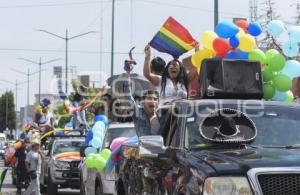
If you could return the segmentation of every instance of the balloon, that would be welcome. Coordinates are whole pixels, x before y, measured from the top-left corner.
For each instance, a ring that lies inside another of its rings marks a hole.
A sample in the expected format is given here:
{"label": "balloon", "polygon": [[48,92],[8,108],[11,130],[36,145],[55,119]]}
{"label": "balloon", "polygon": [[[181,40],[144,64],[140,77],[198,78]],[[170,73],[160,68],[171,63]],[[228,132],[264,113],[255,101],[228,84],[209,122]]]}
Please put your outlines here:
{"label": "balloon", "polygon": [[288,30],[288,33],[290,41],[295,43],[299,43],[300,41],[300,27],[298,26],[292,26],[294,27],[290,27]]}
{"label": "balloon", "polygon": [[284,43],[283,48],[282,46],[283,52],[284,54],[289,57],[296,57],[298,55],[299,51],[299,47],[297,42],[293,42],[289,41],[289,42]]}
{"label": "balloon", "polygon": [[18,149],[22,147],[22,143],[20,142],[16,142],[15,145],[15,149]]}
{"label": "balloon", "polygon": [[213,42],[213,47],[215,51],[218,56],[224,57],[230,49],[230,47],[227,41],[220,38],[216,38]]}
{"label": "balloon", "polygon": [[64,106],[67,107],[69,107],[70,103],[70,101],[69,100],[65,100],[64,102]]}
{"label": "balloon", "polygon": [[292,103],[294,100],[294,96],[292,92],[290,91],[287,92],[288,97],[283,101],[287,103]]}
{"label": "balloon", "polygon": [[249,58],[250,60],[254,60],[258,61],[262,64],[265,64],[266,57],[264,52],[263,51],[259,49],[255,49],[255,50],[249,52]]}
{"label": "balloon", "polygon": [[111,154],[111,151],[108,149],[104,149],[102,150],[100,155],[106,160],[108,160]]}
{"label": "balloon", "polygon": [[264,82],[268,82],[272,80],[273,76],[273,74],[271,70],[267,67],[265,67],[262,72],[263,74],[263,80]]}
{"label": "balloon", "polygon": [[206,31],[202,33],[200,39],[200,40],[204,47],[208,49],[213,50],[213,41],[217,38],[217,34],[215,32],[211,31]]}
{"label": "balloon", "polygon": [[93,138],[93,133],[94,132],[90,131],[86,134],[85,144],[88,145],[88,144]]}
{"label": "balloon", "polygon": [[105,131],[106,127],[105,129],[105,124],[101,121],[99,121],[95,123],[92,129],[93,134],[94,133],[98,131],[100,132]]}
{"label": "balloon", "polygon": [[96,164],[95,168],[96,168],[100,171],[104,170],[105,166],[106,166],[106,162],[107,162],[103,157],[99,156],[98,155],[95,159],[95,164]]}
{"label": "balloon", "polygon": [[240,36],[240,43],[238,48],[243,51],[248,52],[249,52],[255,49],[256,45],[255,39],[251,36],[247,34]]}
{"label": "balloon", "polygon": [[275,54],[277,55],[273,55],[269,62],[269,66],[267,66],[271,69],[270,70],[274,71],[278,71],[282,69],[284,66],[286,62],[286,60],[284,56],[280,54]]}
{"label": "balloon", "polygon": [[237,36],[234,36],[229,39],[230,46],[234,48],[239,46],[239,38],[238,40]]}
{"label": "balloon", "polygon": [[248,59],[248,53],[238,50],[234,51],[231,51],[227,53],[226,58],[231,59]]}
{"label": "balloon", "polygon": [[268,64],[270,64],[270,61],[273,56],[277,54],[279,54],[279,52],[278,51],[274,49],[271,49],[269,50],[265,53],[266,59],[265,63]]}
{"label": "balloon", "polygon": [[93,138],[95,139],[91,140],[90,145],[91,143],[92,147],[96,148],[100,148],[102,144],[101,145],[101,140]]}
{"label": "balloon", "polygon": [[278,20],[273,20],[269,22],[267,26],[267,30],[270,35],[274,37],[277,37],[281,35],[284,30],[284,25],[282,21]]}
{"label": "balloon", "polygon": [[97,153],[97,149],[93,147],[88,147],[84,150],[84,154],[87,156],[90,154]]}
{"label": "balloon", "polygon": [[245,31],[241,28],[239,28],[239,31],[236,36],[239,37],[243,35],[246,35]]}
{"label": "balloon", "polygon": [[281,73],[286,75],[289,76],[290,79],[292,79],[296,77],[299,77],[300,75],[300,62],[299,62],[295,60],[288,60],[285,65],[281,72]]}
{"label": "balloon", "polygon": [[97,157],[98,156],[94,154],[90,154],[90,155],[86,157],[85,161],[87,168],[94,168],[96,165],[96,161],[95,160]]}
{"label": "balloon", "polygon": [[273,98],[275,94],[276,90],[274,86],[272,85],[274,84],[268,83],[264,83],[263,88],[263,93],[264,93],[263,97],[265,100],[269,100]]}
{"label": "balloon", "polygon": [[248,24],[247,20],[237,20],[239,21],[235,21],[235,24],[245,32],[249,31],[248,30]]}
{"label": "balloon", "polygon": [[273,78],[273,82],[275,87],[277,90],[277,91],[281,92],[285,92],[291,89],[292,87],[292,80],[287,76],[283,74],[279,74],[277,75]]}
{"label": "balloon", "polygon": [[95,123],[101,121],[104,123],[106,128],[108,127],[108,118],[104,115],[96,115],[94,121]]}
{"label": "balloon", "polygon": [[232,22],[226,21],[222,21],[224,22],[219,22],[216,27],[216,32],[219,37],[227,39],[226,38],[234,37],[232,36],[236,35],[239,31],[239,28]]}
{"label": "balloon", "polygon": [[288,93],[286,92],[282,92],[276,91],[274,97],[273,96],[272,100],[279,101],[285,101],[287,99],[288,95]]}
{"label": "balloon", "polygon": [[111,151],[113,151],[118,147],[124,142],[129,139],[126,137],[117,137],[119,138],[115,138],[112,142],[110,146]]}
{"label": "balloon", "polygon": [[210,50],[206,48],[203,49],[198,51],[193,55],[192,56],[191,60],[193,65],[198,69],[200,70],[202,61],[203,59],[210,58],[214,57],[215,55],[214,51]]}
{"label": "balloon", "polygon": [[257,36],[261,34],[262,33],[262,29],[261,25],[257,22],[251,22],[248,26],[248,30],[249,34],[253,36]]}

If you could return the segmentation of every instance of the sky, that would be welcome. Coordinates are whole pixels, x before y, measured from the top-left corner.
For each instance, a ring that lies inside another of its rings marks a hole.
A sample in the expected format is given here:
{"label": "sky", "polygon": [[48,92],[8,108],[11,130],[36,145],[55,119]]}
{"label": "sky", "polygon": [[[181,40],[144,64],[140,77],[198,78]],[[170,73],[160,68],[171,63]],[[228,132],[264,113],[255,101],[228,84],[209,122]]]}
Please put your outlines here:
{"label": "sky", "polygon": [[[38,70],[38,65],[23,61],[17,58],[25,58],[37,62],[41,56],[43,62],[59,58],[63,60],[43,65],[41,93],[53,93],[53,66],[65,66],[65,41],[35,29],[42,29],[58,35],[64,37],[67,29],[70,37],[90,31],[97,32],[69,40],[68,65],[77,67],[77,74],[93,74],[91,80],[97,81],[97,85],[104,85],[106,79],[110,74],[111,26],[112,0],[8,0],[10,1],[0,1],[0,94],[7,90],[15,90],[15,85],[6,83],[1,80],[24,82],[27,77],[10,69],[16,69],[25,73],[29,68],[32,73]],[[134,57],[138,63],[133,72],[141,74],[144,59],[143,48],[159,29],[168,16],[172,16],[187,28],[195,38],[199,41],[201,32],[208,30],[213,30],[214,26],[213,0],[116,0],[115,5],[114,74],[122,74],[124,60],[128,58],[128,51],[135,45]],[[249,18],[249,0],[219,0],[219,21],[230,20],[234,17]],[[275,6],[284,21],[290,21],[296,12],[295,6],[290,6],[298,0],[275,0]],[[34,94],[38,93],[38,73],[30,77],[30,104],[34,103]],[[18,107],[26,105],[27,85],[23,83],[18,90]],[[153,51],[153,55],[161,56],[168,61],[170,56]],[[262,0],[258,0],[259,10]]]}

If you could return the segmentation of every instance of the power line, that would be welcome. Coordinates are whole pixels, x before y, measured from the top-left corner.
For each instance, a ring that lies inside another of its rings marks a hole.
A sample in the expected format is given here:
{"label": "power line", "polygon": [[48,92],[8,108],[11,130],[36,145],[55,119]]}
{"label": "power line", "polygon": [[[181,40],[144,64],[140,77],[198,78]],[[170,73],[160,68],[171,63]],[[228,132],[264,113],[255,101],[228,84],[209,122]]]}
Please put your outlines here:
{"label": "power line", "polygon": [[99,1],[94,1],[78,2],[61,3],[51,4],[36,4],[24,5],[20,5],[4,6],[0,6],[0,9],[5,9],[22,8],[27,8],[44,7],[53,7],[66,6],[83,5],[96,4],[100,4],[102,2],[110,2],[110,0],[97,0]]}

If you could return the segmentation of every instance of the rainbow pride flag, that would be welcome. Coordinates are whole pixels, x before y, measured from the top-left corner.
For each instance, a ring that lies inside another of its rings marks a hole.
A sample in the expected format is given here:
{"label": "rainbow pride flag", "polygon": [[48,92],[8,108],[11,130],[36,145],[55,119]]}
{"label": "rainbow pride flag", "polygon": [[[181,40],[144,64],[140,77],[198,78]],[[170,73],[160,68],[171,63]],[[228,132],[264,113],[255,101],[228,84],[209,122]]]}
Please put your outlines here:
{"label": "rainbow pride flag", "polygon": [[171,55],[176,59],[180,56],[188,51],[193,49],[197,43],[186,28],[179,23],[173,18],[169,17],[163,25],[159,31],[153,38],[150,43],[150,46],[159,51],[165,53],[167,53]]}

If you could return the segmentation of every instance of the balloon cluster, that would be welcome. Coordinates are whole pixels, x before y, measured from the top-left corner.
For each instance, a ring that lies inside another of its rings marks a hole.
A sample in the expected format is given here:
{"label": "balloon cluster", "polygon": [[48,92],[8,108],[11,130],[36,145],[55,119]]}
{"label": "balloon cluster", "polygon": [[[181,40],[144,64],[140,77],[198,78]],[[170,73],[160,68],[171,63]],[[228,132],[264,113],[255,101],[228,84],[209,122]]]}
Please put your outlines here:
{"label": "balloon cluster", "polygon": [[282,45],[282,50],[284,54],[288,57],[294,57],[298,56],[299,52],[299,48],[298,44],[300,41],[300,26],[293,26],[287,29],[282,21],[278,20],[273,20],[268,23],[267,28],[268,34],[275,38],[279,38],[282,35],[287,34],[288,36],[288,40],[284,41]]}
{"label": "balloon cluster", "polygon": [[[86,136],[85,143],[87,145],[89,145],[94,148],[94,151],[101,147],[102,146],[102,142],[104,138],[105,133],[108,126],[108,120],[106,116],[104,115],[96,115],[95,118],[95,123],[92,129],[88,132]],[[90,149],[91,151],[93,150],[91,149]]]}
{"label": "balloon cluster", "polygon": [[[111,152],[109,149],[104,149],[99,153],[89,153],[86,157],[85,161],[87,168],[96,168],[100,171],[104,170],[106,166],[107,160],[110,158]],[[88,149],[87,147],[86,151]]]}
{"label": "balloon cluster", "polygon": [[217,57],[221,58],[238,59],[248,59],[249,53],[256,49],[256,42],[254,37],[258,36],[262,33],[262,29],[259,23],[255,22],[248,23],[248,22],[244,20],[240,20],[235,23],[227,21],[225,21],[218,23],[214,31],[206,31],[201,34],[200,38],[203,48],[196,52],[192,57],[192,63],[197,69],[199,73],[201,65],[203,59]]}

